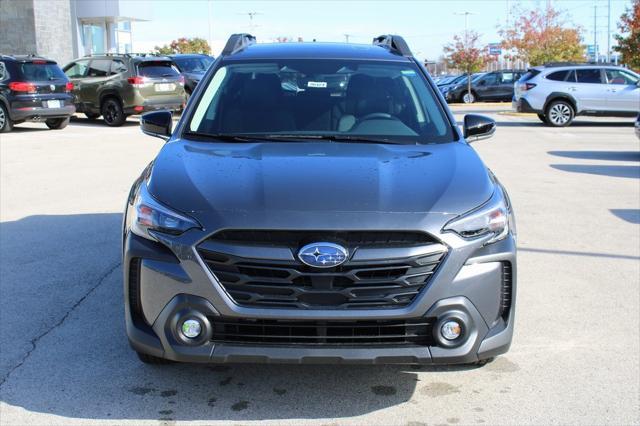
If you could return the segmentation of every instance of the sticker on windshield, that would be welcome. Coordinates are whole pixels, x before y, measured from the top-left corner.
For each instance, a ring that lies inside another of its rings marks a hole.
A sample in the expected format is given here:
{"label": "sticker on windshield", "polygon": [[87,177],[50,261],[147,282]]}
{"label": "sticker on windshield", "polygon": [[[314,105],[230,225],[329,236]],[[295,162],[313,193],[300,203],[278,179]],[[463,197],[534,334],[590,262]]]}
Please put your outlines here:
{"label": "sticker on windshield", "polygon": [[416,74],[414,70],[401,70],[401,74],[407,76],[415,76]]}
{"label": "sticker on windshield", "polygon": [[314,88],[327,88],[327,82],[320,82],[310,81],[307,83],[307,87]]}

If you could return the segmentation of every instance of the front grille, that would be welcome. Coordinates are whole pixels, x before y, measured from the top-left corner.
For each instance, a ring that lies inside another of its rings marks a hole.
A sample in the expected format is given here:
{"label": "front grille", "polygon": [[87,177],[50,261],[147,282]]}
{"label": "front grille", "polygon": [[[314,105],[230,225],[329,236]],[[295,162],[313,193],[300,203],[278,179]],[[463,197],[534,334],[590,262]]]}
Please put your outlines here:
{"label": "front grille", "polygon": [[[355,309],[398,308],[409,305],[425,286],[446,254],[446,247],[436,243],[429,235],[420,233],[384,232],[301,232],[225,231],[214,236],[198,247],[199,254],[214,275],[237,304],[250,307],[309,309]],[[402,258],[349,261],[335,268],[319,269],[308,266],[299,261],[295,255],[301,247],[313,241],[330,241],[342,244],[352,253],[357,250],[372,248],[406,249]],[[283,250],[289,255],[278,259],[264,258],[275,250]]]}
{"label": "front grille", "polygon": [[405,345],[428,346],[434,344],[432,334],[433,320],[426,318],[415,320],[367,321],[292,321],[270,320],[230,319],[221,319],[217,317],[209,317],[213,330],[212,341],[218,343],[288,345],[324,345],[357,346],[370,345],[374,346],[391,345],[398,346]]}
{"label": "front grille", "polygon": [[336,241],[350,247],[367,246],[401,246],[405,247],[437,243],[439,242],[427,234],[419,232],[391,231],[281,231],[259,230],[228,230],[215,233],[210,240],[238,244],[250,244],[295,247],[318,241]]}

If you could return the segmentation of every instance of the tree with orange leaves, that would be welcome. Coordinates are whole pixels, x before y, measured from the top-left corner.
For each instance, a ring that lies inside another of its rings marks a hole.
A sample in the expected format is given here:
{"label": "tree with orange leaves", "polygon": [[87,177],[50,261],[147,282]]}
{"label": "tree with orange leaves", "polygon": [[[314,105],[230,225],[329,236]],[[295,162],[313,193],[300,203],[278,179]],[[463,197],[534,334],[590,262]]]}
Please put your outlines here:
{"label": "tree with orange leaves", "polygon": [[627,8],[625,12],[621,17],[618,26],[619,29],[624,36],[619,34],[614,36],[618,44],[613,49],[622,54],[622,62],[636,70],[640,70],[640,0],[634,0],[631,9]]}
{"label": "tree with orange leaves", "polygon": [[511,57],[521,59],[535,66],[548,62],[579,61],[584,60],[584,47],[581,42],[581,27],[566,27],[561,12],[553,8],[549,1],[545,8],[537,8],[519,13],[519,17],[515,21],[512,27],[502,28],[499,32],[503,39],[503,49],[512,52]]}

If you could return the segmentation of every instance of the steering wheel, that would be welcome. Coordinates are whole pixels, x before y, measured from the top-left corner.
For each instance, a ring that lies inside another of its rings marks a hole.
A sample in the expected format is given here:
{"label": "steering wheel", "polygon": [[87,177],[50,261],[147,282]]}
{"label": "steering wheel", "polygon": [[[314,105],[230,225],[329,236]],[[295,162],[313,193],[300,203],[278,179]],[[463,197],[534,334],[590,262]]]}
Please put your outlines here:
{"label": "steering wheel", "polygon": [[398,118],[390,114],[386,113],[377,112],[375,113],[371,113],[364,116],[359,119],[359,121],[364,121],[374,119],[396,120],[396,121],[400,120]]}

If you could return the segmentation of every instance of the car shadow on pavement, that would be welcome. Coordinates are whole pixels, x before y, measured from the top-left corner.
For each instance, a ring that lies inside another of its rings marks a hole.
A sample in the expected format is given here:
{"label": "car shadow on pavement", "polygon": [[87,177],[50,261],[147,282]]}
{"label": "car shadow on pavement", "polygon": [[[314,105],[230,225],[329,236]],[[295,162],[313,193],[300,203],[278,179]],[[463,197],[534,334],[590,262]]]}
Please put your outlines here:
{"label": "car shadow on pavement", "polygon": [[549,166],[555,169],[568,172],[590,174],[595,175],[616,177],[623,178],[627,178],[640,179],[640,166],[630,165],[601,165],[579,164],[552,164]]}
{"label": "car shadow on pavement", "polygon": [[627,222],[634,224],[640,224],[640,209],[610,209],[611,213],[617,217]]}
{"label": "car shadow on pavement", "polygon": [[548,151],[548,154],[555,156],[576,159],[596,160],[615,161],[633,161],[640,162],[640,151]]}
{"label": "car shadow on pavement", "polygon": [[[433,397],[461,393],[460,389],[446,381],[449,374],[472,367],[445,367],[310,365],[217,365],[177,364],[154,366],[142,364],[130,348],[125,333],[121,266],[121,213],[33,216],[0,224],[2,239],[1,266],[3,279],[0,285],[3,318],[1,326],[3,354],[0,375],[0,399],[3,403],[3,418],[10,423],[13,413],[21,419],[23,411],[81,419],[114,420],[119,419],[154,420],[265,420],[334,418],[358,416],[407,402],[417,393]],[[418,371],[432,371],[434,379],[428,383],[419,383]],[[49,423],[44,417],[33,417],[35,423]]]}
{"label": "car shadow on pavement", "polygon": [[[71,124],[75,126],[94,127],[98,126],[106,129],[110,128],[104,121],[101,117],[94,119],[90,119],[83,117],[72,117]],[[130,127],[139,126],[140,124],[138,120],[131,119],[127,119],[120,127]]]}

